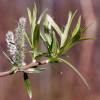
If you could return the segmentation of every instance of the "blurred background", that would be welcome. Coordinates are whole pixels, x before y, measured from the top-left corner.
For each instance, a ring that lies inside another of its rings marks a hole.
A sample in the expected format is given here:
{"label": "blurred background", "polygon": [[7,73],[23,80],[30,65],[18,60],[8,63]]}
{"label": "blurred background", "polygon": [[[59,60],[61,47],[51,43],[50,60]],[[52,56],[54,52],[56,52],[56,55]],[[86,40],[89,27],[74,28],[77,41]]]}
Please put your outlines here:
{"label": "blurred background", "polygon": [[[0,49],[7,51],[7,48],[5,40],[5,35],[9,29],[13,31],[16,28],[18,19],[23,16],[27,17],[27,13],[26,10],[29,6],[30,9],[32,7],[34,2],[36,2],[38,9],[39,15],[44,9],[48,8],[49,10],[48,12],[52,15],[54,19],[59,25],[59,26],[63,26],[66,24],[67,20],[68,13],[70,10],[73,11],[78,10],[78,14],[82,14],[82,24],[86,26],[91,25],[85,34],[89,34],[94,37],[96,38],[96,40],[92,40],[86,41],[80,43],[72,49],[71,50],[66,56],[69,56],[64,59],[69,60],[73,65],[75,65],[78,70],[82,73],[88,82],[91,88],[89,91],[77,75],[71,70],[63,64],[48,65],[47,70],[39,74],[33,74],[28,76],[30,76],[33,92],[33,96],[32,100],[100,100],[100,51],[100,44],[99,46],[100,40],[100,27],[99,29],[100,21],[100,0],[0,0]],[[22,75],[21,73],[17,73],[16,75],[9,76],[0,78],[0,100],[29,100],[28,96],[24,88]],[[7,59],[4,56],[0,50],[0,70],[1,72],[10,69],[9,63]]]}

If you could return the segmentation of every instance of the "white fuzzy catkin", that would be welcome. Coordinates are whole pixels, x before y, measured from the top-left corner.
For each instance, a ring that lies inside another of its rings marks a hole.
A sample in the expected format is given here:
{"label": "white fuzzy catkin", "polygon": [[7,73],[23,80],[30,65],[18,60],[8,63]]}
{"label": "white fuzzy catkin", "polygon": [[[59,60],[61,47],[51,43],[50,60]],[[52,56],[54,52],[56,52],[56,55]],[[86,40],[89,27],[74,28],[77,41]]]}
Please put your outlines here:
{"label": "white fuzzy catkin", "polygon": [[22,17],[19,19],[18,26],[15,30],[15,39],[14,36],[13,32],[9,31],[7,32],[6,37],[7,46],[9,50],[11,57],[12,55],[12,59],[20,68],[24,62],[24,56],[25,58],[24,53],[24,48],[25,38],[24,40],[25,36],[24,38],[25,28],[26,22],[26,18]]}
{"label": "white fuzzy catkin", "polygon": [[6,35],[6,39],[8,50],[9,51],[11,56],[12,56],[12,60],[15,61],[17,50],[16,46],[15,45],[14,35],[13,32],[9,31],[8,31]]}
{"label": "white fuzzy catkin", "polygon": [[25,59],[24,51],[25,39],[24,35],[25,31],[26,19],[27,18],[21,17],[19,20],[18,26],[15,31],[16,32],[15,37],[15,44],[18,51],[17,58],[20,64],[24,63],[24,57]]}
{"label": "white fuzzy catkin", "polygon": [[15,37],[15,42],[18,47],[16,48],[24,47],[24,38],[25,28],[26,22],[26,18],[22,17],[19,19],[19,21],[18,26],[15,31],[16,32]]}

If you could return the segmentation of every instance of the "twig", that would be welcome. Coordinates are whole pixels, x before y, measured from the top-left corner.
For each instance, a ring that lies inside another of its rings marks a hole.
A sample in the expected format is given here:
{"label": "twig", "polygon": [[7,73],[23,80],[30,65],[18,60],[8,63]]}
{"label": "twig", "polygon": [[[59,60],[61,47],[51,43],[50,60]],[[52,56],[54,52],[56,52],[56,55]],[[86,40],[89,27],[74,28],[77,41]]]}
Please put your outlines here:
{"label": "twig", "polygon": [[44,61],[37,62],[33,63],[35,62],[29,63],[31,64],[26,65],[22,68],[18,70],[13,70],[9,70],[4,72],[0,72],[0,77],[7,76],[14,74],[16,73],[14,72],[16,71],[17,74],[18,71],[25,70],[26,70],[30,68],[33,68],[40,65],[48,64],[49,62],[49,60],[42,60]]}
{"label": "twig", "polygon": [[0,73],[0,77],[6,76],[10,75],[14,73],[14,70],[7,70],[9,71],[1,72]]}

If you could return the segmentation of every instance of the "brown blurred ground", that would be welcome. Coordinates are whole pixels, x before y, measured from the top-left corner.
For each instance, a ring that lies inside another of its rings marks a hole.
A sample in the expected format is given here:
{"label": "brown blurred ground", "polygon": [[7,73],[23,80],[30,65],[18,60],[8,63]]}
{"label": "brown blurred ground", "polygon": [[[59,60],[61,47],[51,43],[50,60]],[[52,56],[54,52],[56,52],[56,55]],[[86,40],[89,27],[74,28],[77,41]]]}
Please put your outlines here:
{"label": "brown blurred ground", "polygon": [[[67,20],[68,11],[70,10],[74,11],[77,9],[80,15],[81,13],[83,22],[82,20],[83,25],[88,25],[92,23],[93,23],[89,29],[88,30],[86,34],[88,33],[92,36],[96,37],[96,41],[86,41],[81,43],[76,46],[67,54],[69,57],[65,59],[67,59],[75,65],[85,77],[88,81],[89,84],[92,90],[88,90],[77,76],[63,64],[59,64],[49,66],[47,70],[40,74],[38,74],[30,75],[30,77],[32,85],[33,92],[33,96],[32,100],[100,100],[100,60],[100,51],[99,53],[100,47],[99,45],[100,41],[100,30],[99,26],[100,24],[100,20],[99,15],[100,17],[100,10],[99,12],[100,6],[100,1],[98,0],[35,0],[37,4],[40,13],[44,8],[49,8],[51,12],[50,12],[56,21],[60,26],[65,24]],[[0,49],[5,50],[6,52],[6,48],[5,35],[8,30],[13,30],[16,28],[18,19],[22,16],[26,16],[26,8],[28,7],[32,7],[34,0],[4,0],[0,0]],[[0,100],[29,100],[29,99],[25,91],[23,84],[22,74],[21,73],[19,74],[0,78]],[[4,71],[9,69],[9,62],[5,59],[0,50],[0,71]]]}

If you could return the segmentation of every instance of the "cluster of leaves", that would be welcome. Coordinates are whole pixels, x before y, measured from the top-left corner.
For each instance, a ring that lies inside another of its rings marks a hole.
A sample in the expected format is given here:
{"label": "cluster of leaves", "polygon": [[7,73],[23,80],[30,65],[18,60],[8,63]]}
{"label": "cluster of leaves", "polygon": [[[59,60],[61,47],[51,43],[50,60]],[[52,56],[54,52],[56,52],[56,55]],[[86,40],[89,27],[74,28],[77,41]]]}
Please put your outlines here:
{"label": "cluster of leaves", "polygon": [[[65,54],[77,43],[83,40],[87,40],[92,38],[83,37],[85,36],[81,34],[86,31],[87,28],[85,27],[82,28],[81,25],[81,17],[80,15],[75,26],[73,30],[71,32],[71,27],[75,16],[77,12],[71,13],[73,12],[69,12],[68,19],[68,20],[64,28],[60,28],[49,14],[46,13],[47,10],[46,10],[41,14],[39,18],[37,16],[37,8],[35,4],[32,10],[28,9],[30,8],[27,9],[29,22],[30,26],[30,32],[25,32],[25,36],[31,48],[32,58],[32,60],[34,63],[37,62],[38,59],[42,57],[47,57],[49,63],[50,62],[62,62],[68,65],[83,81],[88,88],[89,88],[87,81],[85,79],[79,71],[69,62],[62,58],[60,57]],[[32,92],[30,82],[27,74],[25,72],[24,74],[24,78],[25,86],[30,98],[32,97]],[[38,73],[42,71],[43,70],[38,68],[38,67],[36,68],[31,68],[27,70],[27,71],[35,73]],[[42,51],[42,50],[40,47],[39,49],[40,39],[42,40],[46,48],[46,51]],[[59,42],[57,36],[59,36],[60,40]]]}

